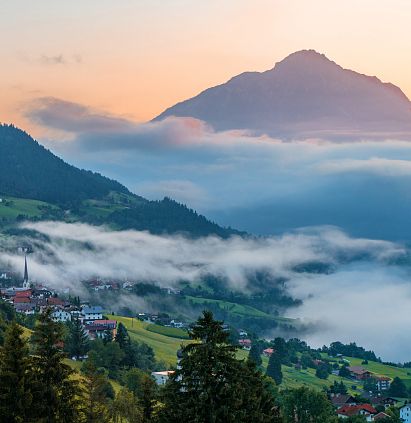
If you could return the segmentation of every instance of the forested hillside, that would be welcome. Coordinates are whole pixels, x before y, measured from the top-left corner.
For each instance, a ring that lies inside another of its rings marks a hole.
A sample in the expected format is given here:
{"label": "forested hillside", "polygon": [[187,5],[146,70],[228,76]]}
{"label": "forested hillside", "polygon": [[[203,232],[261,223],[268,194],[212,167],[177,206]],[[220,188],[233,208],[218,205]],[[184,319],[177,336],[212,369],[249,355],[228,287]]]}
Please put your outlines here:
{"label": "forested hillside", "polygon": [[48,219],[78,221],[94,224],[107,224],[117,229],[126,229],[147,230],[155,234],[170,233],[184,233],[194,236],[204,236],[212,234],[225,237],[237,232],[217,225],[187,207],[168,198],[158,201],[150,201],[132,193],[124,186],[97,173],[80,169],[68,164],[43,147],[25,132],[11,125],[0,125],[0,209],[0,225],[9,225],[22,220],[43,220]]}
{"label": "forested hillside", "polygon": [[45,201],[56,204],[69,204],[89,198],[100,198],[106,195],[111,191],[116,191],[128,193],[127,189],[119,183],[92,172],[79,169],[66,163],[39,144],[25,132],[13,126],[0,125],[0,194]]}

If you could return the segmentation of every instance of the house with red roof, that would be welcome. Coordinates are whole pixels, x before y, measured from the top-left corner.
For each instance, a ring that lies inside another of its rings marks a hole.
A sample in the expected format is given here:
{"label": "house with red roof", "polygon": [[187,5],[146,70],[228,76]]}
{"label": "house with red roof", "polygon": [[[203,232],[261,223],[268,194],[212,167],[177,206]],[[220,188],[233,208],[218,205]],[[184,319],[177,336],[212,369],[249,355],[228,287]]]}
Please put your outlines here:
{"label": "house with red roof", "polygon": [[30,303],[31,301],[30,297],[16,297],[18,296],[14,297],[13,302],[15,304]]}
{"label": "house with red roof", "polygon": [[116,320],[112,320],[98,319],[100,320],[89,321],[84,323],[84,328],[90,339],[103,338],[106,336],[107,332],[110,332],[112,337],[115,337],[116,334],[117,322]]}
{"label": "house with red roof", "polygon": [[32,295],[32,290],[30,289],[26,290],[18,291],[15,292],[15,298],[30,298]]}
{"label": "house with red roof", "polygon": [[367,421],[373,421],[373,418],[377,413],[376,409],[369,404],[360,404],[356,405],[350,405],[344,406],[338,409],[337,412],[338,417],[342,418],[346,418],[356,416],[364,416]]}
{"label": "house with red roof", "polygon": [[65,303],[65,301],[60,298],[56,297],[51,297],[47,299],[47,302],[50,307],[51,306],[64,307]]}
{"label": "house with red roof", "polygon": [[268,348],[263,350],[263,355],[267,357],[269,357],[274,353],[274,349],[272,348]]}

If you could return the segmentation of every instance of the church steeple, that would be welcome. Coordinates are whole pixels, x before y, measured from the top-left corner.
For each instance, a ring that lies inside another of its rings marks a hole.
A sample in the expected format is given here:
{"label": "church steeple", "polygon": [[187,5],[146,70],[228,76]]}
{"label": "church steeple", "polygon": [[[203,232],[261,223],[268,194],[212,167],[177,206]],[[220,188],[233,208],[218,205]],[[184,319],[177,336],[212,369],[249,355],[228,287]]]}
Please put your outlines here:
{"label": "church steeple", "polygon": [[23,287],[26,288],[30,288],[29,278],[28,273],[27,256],[26,254],[25,256],[25,265],[24,270]]}

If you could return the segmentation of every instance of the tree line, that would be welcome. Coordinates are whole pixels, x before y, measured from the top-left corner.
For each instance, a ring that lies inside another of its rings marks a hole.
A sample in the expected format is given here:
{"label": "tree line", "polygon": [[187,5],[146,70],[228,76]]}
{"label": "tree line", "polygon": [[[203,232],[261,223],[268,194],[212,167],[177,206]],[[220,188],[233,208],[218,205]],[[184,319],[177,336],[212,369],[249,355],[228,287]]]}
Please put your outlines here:
{"label": "tree line", "polygon": [[[141,356],[132,343],[125,327],[121,325],[114,340],[108,336],[97,343],[96,350],[85,346],[88,342],[75,321],[68,336],[64,334],[64,325],[53,321],[49,311],[41,315],[29,340],[24,336],[22,327],[14,321],[7,321],[3,314],[4,335],[0,352],[0,423],[26,422],[31,423],[149,423],[204,423],[236,422],[277,423],[336,423],[338,419],[324,392],[314,391],[306,387],[278,390],[281,380],[276,380],[275,370],[279,367],[275,359],[270,360],[268,375],[263,375],[250,355],[249,360],[238,360],[237,347],[230,344],[229,335],[221,321],[215,320],[211,312],[207,311],[198,319],[189,332],[192,342],[183,346],[179,356],[179,362],[173,375],[164,387],[157,386],[146,369],[153,367],[153,362],[138,362],[137,358]],[[83,361],[81,374],[76,372],[68,365],[65,349],[70,349],[69,355],[81,357],[87,349],[89,358]],[[111,378],[117,380],[117,389],[113,389]]]}

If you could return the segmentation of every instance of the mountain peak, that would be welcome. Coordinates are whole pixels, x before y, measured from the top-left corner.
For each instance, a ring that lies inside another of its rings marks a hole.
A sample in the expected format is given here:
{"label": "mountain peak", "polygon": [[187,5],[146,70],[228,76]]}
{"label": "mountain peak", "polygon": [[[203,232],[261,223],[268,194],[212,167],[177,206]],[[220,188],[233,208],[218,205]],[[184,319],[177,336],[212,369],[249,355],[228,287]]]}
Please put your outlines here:
{"label": "mountain peak", "polygon": [[328,59],[325,54],[320,53],[313,49],[304,49],[292,53],[287,56],[282,60],[279,63],[302,61],[309,60],[314,60],[325,61],[335,63]]}
{"label": "mountain peak", "polygon": [[264,72],[246,72],[231,79],[226,83],[206,90],[195,97],[169,108],[156,119],[161,119],[171,115],[176,116],[192,117],[205,121],[217,130],[248,129],[258,133],[265,133],[278,137],[288,137],[320,136],[338,133],[338,137],[355,134],[383,137],[406,133],[411,137],[411,104],[401,89],[389,83],[384,83],[374,76],[368,76],[342,67],[322,54],[314,50],[301,50],[291,54],[278,63],[271,69]]}
{"label": "mountain peak", "polygon": [[279,62],[277,62],[275,66],[271,71],[275,71],[279,72],[293,70],[297,70],[301,72],[315,72],[320,74],[334,69],[336,71],[344,69],[335,62],[329,59],[326,55],[313,50],[300,50],[289,55]]}

